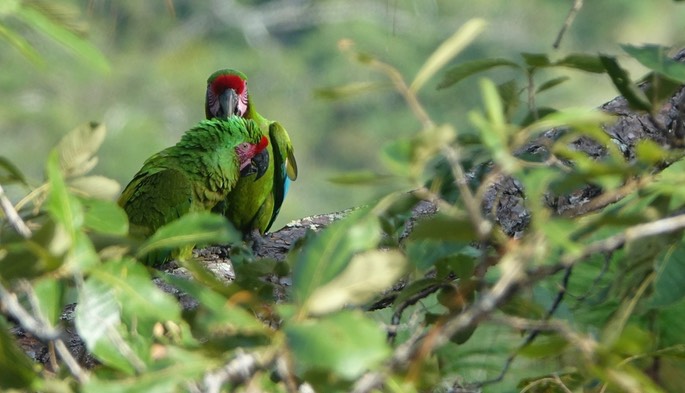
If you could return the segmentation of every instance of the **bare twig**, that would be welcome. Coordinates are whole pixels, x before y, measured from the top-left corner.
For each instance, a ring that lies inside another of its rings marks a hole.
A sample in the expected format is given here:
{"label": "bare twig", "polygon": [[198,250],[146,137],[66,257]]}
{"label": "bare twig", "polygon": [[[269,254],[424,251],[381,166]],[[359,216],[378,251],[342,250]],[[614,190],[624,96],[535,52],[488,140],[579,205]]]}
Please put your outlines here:
{"label": "bare twig", "polygon": [[7,197],[1,185],[0,186],[0,206],[12,227],[24,238],[28,238],[31,237],[31,231],[18,214],[14,207]]}
{"label": "bare twig", "polygon": [[561,41],[565,33],[573,22],[577,14],[583,6],[583,0],[574,0],[572,7],[569,12],[563,25],[558,34],[556,39],[553,44],[554,49],[558,49]]}
{"label": "bare twig", "polygon": [[[0,302],[8,314],[15,318],[24,329],[42,341],[54,343],[55,350],[64,361],[73,376],[81,383],[85,383],[88,379],[88,374],[81,368],[64,343],[59,337],[61,332],[54,328],[39,315],[34,316],[24,309],[18,300],[16,294],[9,291],[0,283]],[[37,309],[35,314],[40,314]]]}

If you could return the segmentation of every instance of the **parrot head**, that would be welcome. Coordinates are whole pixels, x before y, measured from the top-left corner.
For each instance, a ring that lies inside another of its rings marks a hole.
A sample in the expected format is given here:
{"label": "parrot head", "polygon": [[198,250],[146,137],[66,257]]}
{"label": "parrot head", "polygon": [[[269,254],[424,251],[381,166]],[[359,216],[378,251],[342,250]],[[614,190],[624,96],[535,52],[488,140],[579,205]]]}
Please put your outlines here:
{"label": "parrot head", "polygon": [[263,176],[267,169],[269,164],[269,154],[266,148],[269,142],[265,136],[262,136],[257,144],[251,144],[247,142],[242,143],[236,146],[235,150],[239,160],[241,177],[248,176],[252,174],[256,174],[254,181]]}
{"label": "parrot head", "polygon": [[223,69],[213,73],[208,79],[207,84],[205,110],[207,119],[216,118],[227,118],[233,115],[243,117],[247,111],[248,107],[248,100],[247,79],[245,75],[238,71],[230,69]]}

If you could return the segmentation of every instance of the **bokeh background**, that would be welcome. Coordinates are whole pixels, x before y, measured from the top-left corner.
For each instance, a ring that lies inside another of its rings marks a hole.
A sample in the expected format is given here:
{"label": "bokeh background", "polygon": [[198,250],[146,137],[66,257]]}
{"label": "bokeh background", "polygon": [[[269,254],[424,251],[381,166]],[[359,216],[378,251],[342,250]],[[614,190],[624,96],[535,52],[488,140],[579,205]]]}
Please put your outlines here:
{"label": "bokeh background", "polygon": [[[340,39],[351,39],[358,49],[396,66],[410,80],[432,51],[466,21],[477,16],[489,22],[486,30],[455,62],[484,57],[502,57],[518,60],[520,52],[545,52],[556,58],[575,52],[616,54],[636,78],[645,70],[622,53],[619,43],[655,43],[677,47],[685,45],[685,5],[669,0],[631,1],[611,0],[587,1],[557,51],[551,47],[573,1],[553,0],[504,1],[500,0],[459,1],[455,0],[206,0],[54,0],[67,19],[105,55],[111,71],[104,73],[74,57],[70,51],[12,17],[11,7],[19,0],[0,0],[0,21],[26,36],[45,60],[46,66],[38,66],[0,39],[0,155],[7,157],[37,182],[42,178],[44,161],[51,147],[69,130],[88,120],[104,122],[109,130],[95,172],[125,184],[151,154],[176,142],[184,131],[204,117],[203,102],[207,76],[216,69],[230,67],[246,72],[253,101],[264,117],[280,121],[289,132],[295,147],[301,177],[294,183],[274,229],[294,219],[360,205],[394,186],[391,181],[379,186],[340,186],[327,180],[350,170],[384,171],[377,154],[383,143],[397,136],[411,134],[419,126],[398,95],[389,87],[331,101],[317,93],[322,89],[358,82],[384,81],[384,76],[353,62],[337,49]],[[422,90],[420,96],[434,120],[468,128],[467,113],[480,105],[476,77],[444,90],[436,90],[437,77]],[[596,106],[615,95],[607,76],[567,72],[574,80],[538,97],[548,106]],[[500,83],[513,76],[503,68],[486,73]]]}

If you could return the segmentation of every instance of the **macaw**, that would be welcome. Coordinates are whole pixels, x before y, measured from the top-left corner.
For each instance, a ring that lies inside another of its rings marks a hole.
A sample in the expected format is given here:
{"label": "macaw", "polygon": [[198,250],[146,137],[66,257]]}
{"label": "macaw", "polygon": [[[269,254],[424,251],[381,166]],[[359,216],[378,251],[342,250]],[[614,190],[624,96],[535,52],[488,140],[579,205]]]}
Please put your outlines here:
{"label": "macaw", "polygon": [[[129,232],[132,237],[142,239],[149,237],[160,227],[190,212],[211,211],[219,202],[224,202],[229,192],[233,189],[240,178],[245,178],[249,182],[257,181],[265,175],[269,162],[267,147],[269,143],[254,121],[233,116],[227,119],[204,120],[186,132],[178,143],[157,153],[145,161],[142,167],[126,187],[119,198],[118,203],[128,215],[130,225]],[[152,264],[162,263],[172,255],[151,256],[145,263]]]}
{"label": "macaw", "polygon": [[267,170],[261,179],[254,181],[248,178],[240,179],[224,201],[215,207],[214,211],[224,215],[244,234],[256,239],[256,232],[263,235],[271,228],[279,212],[288,190],[290,181],[296,180],[298,171],[292,145],[287,132],[278,122],[269,121],[257,112],[248,93],[246,76],[237,70],[223,69],[213,73],[208,79],[206,92],[205,111],[207,118],[229,118],[234,116],[250,119],[256,122],[263,136],[269,139],[268,149],[270,158]]}

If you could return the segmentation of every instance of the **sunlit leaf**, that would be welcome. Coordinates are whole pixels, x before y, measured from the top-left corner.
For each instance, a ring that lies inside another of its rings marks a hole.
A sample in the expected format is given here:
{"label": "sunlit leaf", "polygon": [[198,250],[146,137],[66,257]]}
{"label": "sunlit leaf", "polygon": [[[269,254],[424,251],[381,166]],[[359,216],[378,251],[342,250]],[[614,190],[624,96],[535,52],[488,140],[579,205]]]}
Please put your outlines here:
{"label": "sunlit leaf", "polygon": [[441,44],[425,62],[410,85],[410,89],[415,92],[419,90],[429,79],[455,56],[475,38],[484,29],[486,24],[484,20],[480,19],[472,19],[467,22],[449,38]]}
{"label": "sunlit leaf", "polygon": [[358,377],[364,372],[376,366],[390,354],[390,349],[385,340],[385,334],[377,323],[365,317],[361,312],[345,311],[319,319],[288,323],[284,329],[287,339],[287,344],[298,374],[305,375],[309,372],[332,373],[346,379],[353,379]]}
{"label": "sunlit leaf", "polygon": [[70,236],[74,238],[76,231],[82,226],[84,217],[82,205],[77,198],[68,192],[62,173],[59,168],[58,159],[58,152],[53,150],[49,156],[46,171],[48,176],[50,187],[49,199],[47,205],[47,209],[56,222],[64,226]]}
{"label": "sunlit leaf", "polygon": [[88,279],[83,285],[79,293],[78,304],[75,315],[75,324],[81,338],[90,352],[94,354],[100,361],[109,366],[128,373],[134,373],[135,367],[129,362],[129,357],[120,352],[126,349],[120,343],[123,339],[120,327],[121,321],[121,312],[114,289],[102,280]]}
{"label": "sunlit leaf", "polygon": [[95,154],[101,145],[105,138],[106,130],[104,125],[90,122],[92,123],[83,124],[69,132],[61,139],[56,148],[59,154],[60,164],[61,170],[66,178],[80,176],[90,171],[97,163],[97,158]]}
{"label": "sunlit leaf", "polygon": [[69,179],[68,184],[69,187],[72,191],[80,196],[86,196],[106,200],[113,200],[119,195],[121,188],[117,181],[101,176],[94,175],[96,176],[80,176],[75,178]]}
{"label": "sunlit leaf", "polygon": [[307,247],[295,253],[290,256],[293,269],[293,299],[298,305],[302,306],[306,304],[316,289],[330,282],[344,270],[356,253],[368,250],[377,245],[380,240],[380,224],[376,218],[364,212],[358,212],[329,226],[307,244]]}
{"label": "sunlit leaf", "polygon": [[346,305],[360,305],[370,300],[396,283],[406,271],[407,264],[405,256],[397,250],[371,250],[355,255],[345,269],[332,280],[317,289],[312,293],[306,307],[312,314],[323,314],[340,309]]}

